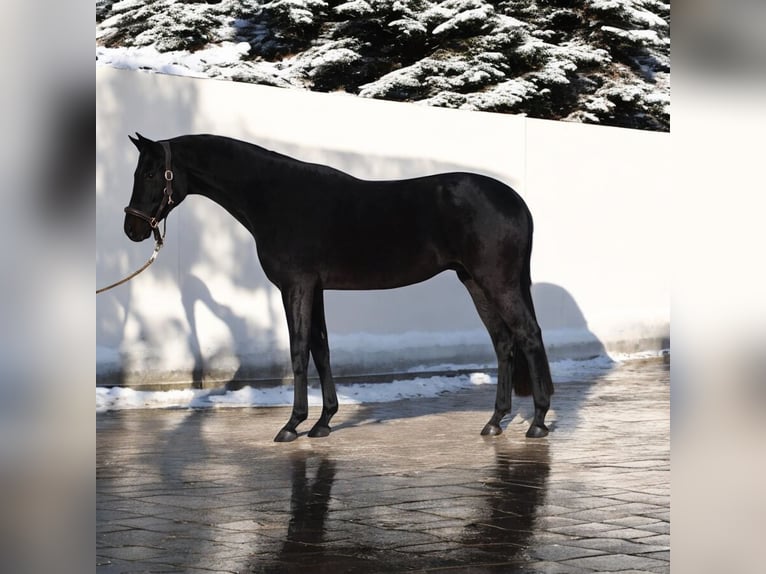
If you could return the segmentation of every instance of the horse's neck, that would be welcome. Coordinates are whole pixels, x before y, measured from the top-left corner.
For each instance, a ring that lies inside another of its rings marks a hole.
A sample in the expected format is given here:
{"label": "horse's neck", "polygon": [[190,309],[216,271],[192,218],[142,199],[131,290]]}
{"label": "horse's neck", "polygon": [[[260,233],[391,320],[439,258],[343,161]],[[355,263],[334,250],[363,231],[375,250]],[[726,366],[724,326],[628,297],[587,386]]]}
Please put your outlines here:
{"label": "horse's neck", "polygon": [[258,166],[266,163],[259,155],[269,153],[254,146],[214,145],[219,142],[212,141],[210,145],[189,156],[194,158],[196,154],[205,154],[205,164],[215,166],[211,169],[204,169],[197,167],[204,162],[191,161],[188,167],[189,179],[189,193],[205,196],[220,205],[254,234],[257,224],[256,217],[259,212],[264,212],[262,203],[266,202],[269,191],[263,184]]}

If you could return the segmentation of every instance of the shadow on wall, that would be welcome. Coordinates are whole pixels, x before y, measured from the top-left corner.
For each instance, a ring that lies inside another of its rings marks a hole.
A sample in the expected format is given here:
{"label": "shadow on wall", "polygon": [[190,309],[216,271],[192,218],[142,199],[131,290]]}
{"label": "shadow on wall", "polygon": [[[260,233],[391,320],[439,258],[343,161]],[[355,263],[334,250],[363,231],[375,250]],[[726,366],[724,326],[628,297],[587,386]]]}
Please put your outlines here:
{"label": "shadow on wall", "polygon": [[[116,84],[105,82],[98,85],[96,134],[97,170],[97,233],[96,278],[98,287],[107,284],[138,268],[146,259],[150,251],[149,242],[138,244],[131,242],[123,233],[124,206],[128,205],[133,185],[133,174],[138,156],[135,148],[127,138],[137,131],[149,134],[156,132],[158,124],[171,133],[189,124],[193,119],[198,99],[196,89],[174,91],[168,86],[157,85],[152,91],[143,90],[139,83],[123,82]],[[151,314],[135,306],[138,282],[134,280],[96,297],[96,338],[98,346],[116,352],[122,349],[128,331],[131,337],[149,348],[162,348],[162,342],[182,336],[182,327],[176,323],[157,324]],[[178,273],[173,263],[178,259],[170,254],[177,249],[171,228],[163,253],[147,273],[155,283],[175,282]],[[130,357],[122,357],[115,365],[109,365],[106,377],[111,383],[124,381],[124,370],[130,368]],[[145,104],[140,109],[132,108],[125,103],[138,100]],[[97,381],[103,375],[97,371]]]}
{"label": "shadow on wall", "polygon": [[[191,387],[202,388],[207,379],[219,380],[224,370],[224,380],[231,382],[261,379],[281,379],[289,374],[290,365],[288,350],[281,353],[282,360],[276,359],[267,364],[257,367],[258,349],[268,350],[280,347],[274,329],[259,329],[255,325],[252,317],[243,316],[235,312],[232,306],[220,302],[214,298],[208,286],[197,276],[190,274],[185,276],[181,289],[181,297],[189,329],[187,340],[190,353],[193,357],[194,365],[191,374]],[[198,324],[198,317],[201,306],[213,315],[227,329],[233,351],[219,349],[212,353],[203,347],[199,339],[204,336]],[[269,315],[269,324],[274,325],[281,319],[276,316],[272,307],[268,305]],[[264,276],[264,281],[258,285],[257,289],[262,290],[274,289],[266,283]],[[227,362],[231,364],[229,368],[225,366]]]}
{"label": "shadow on wall", "polygon": [[538,321],[543,331],[543,335],[549,359],[554,361],[561,358],[589,358],[605,354],[605,347],[595,334],[589,330],[586,318],[572,295],[563,287],[550,283],[542,282],[532,284],[532,295]]}
{"label": "shadow on wall", "polygon": [[[336,376],[354,379],[379,373],[405,375],[417,365],[419,377],[429,370],[442,371],[445,365],[485,364],[495,366],[496,358],[489,338],[467,293],[452,272],[446,272],[424,283],[389,291],[361,292],[327,292],[327,321],[330,328],[331,361]],[[252,380],[292,380],[288,349],[278,350],[268,365],[257,358],[258,349],[273,349],[279,347],[273,331],[256,328],[254,316],[238,314],[231,306],[213,296],[209,287],[198,277],[190,274],[185,277],[181,294],[189,328],[187,341],[195,362],[191,380],[194,387],[202,387],[206,380],[220,382],[233,390]],[[587,321],[573,297],[563,288],[548,282],[533,285],[533,295],[549,358],[552,362],[562,358],[590,358],[605,354],[604,344],[588,329]],[[201,333],[197,318],[201,304],[232,334],[234,365],[227,373],[222,372],[222,361],[200,344]],[[271,308],[270,324],[286,324],[283,314]],[[311,363],[311,377],[317,378]],[[354,336],[354,330],[366,333]]]}

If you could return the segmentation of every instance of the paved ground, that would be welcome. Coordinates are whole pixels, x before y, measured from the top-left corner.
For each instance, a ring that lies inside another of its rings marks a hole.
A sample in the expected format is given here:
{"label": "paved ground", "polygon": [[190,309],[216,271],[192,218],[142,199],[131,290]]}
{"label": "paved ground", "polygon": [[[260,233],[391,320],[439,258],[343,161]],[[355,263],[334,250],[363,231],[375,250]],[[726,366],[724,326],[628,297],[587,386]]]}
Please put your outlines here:
{"label": "paved ground", "polygon": [[517,399],[505,433],[490,440],[478,436],[494,405],[494,387],[486,385],[436,398],[359,406],[341,406],[331,437],[276,444],[271,440],[288,416],[287,408],[251,409],[121,411],[97,416],[97,572],[398,572],[405,571],[492,572],[669,572],[670,545],[669,366],[657,362],[625,363],[598,379],[558,385],[548,422],[553,432],[544,440],[525,439],[526,417],[532,410],[530,398]]}

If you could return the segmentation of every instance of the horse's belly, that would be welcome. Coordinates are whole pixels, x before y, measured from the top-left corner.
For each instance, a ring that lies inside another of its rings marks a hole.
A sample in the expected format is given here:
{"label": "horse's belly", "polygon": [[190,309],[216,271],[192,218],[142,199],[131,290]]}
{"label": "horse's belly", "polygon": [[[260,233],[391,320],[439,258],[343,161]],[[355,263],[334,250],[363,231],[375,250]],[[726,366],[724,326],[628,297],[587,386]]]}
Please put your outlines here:
{"label": "horse's belly", "polygon": [[337,290],[380,290],[397,288],[415,284],[428,280],[443,270],[442,268],[429,273],[413,273],[405,275],[399,274],[378,274],[356,275],[352,274],[342,275],[331,275],[321,282],[324,289]]}
{"label": "horse's belly", "polygon": [[330,262],[320,270],[323,287],[327,289],[348,290],[368,290],[396,288],[421,282],[431,278],[448,267],[432,255],[420,253],[388,253],[384,255],[372,255],[362,259]]}

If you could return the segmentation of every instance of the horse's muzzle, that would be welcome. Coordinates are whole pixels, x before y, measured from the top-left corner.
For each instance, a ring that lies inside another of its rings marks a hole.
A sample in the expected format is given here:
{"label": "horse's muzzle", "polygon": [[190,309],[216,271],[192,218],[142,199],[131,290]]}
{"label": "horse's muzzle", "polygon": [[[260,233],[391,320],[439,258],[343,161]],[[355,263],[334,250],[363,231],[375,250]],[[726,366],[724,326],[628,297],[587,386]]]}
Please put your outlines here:
{"label": "horse's muzzle", "polygon": [[149,223],[133,215],[127,214],[124,223],[124,231],[128,238],[135,242],[141,242],[148,238],[152,234],[152,229],[149,224]]}

